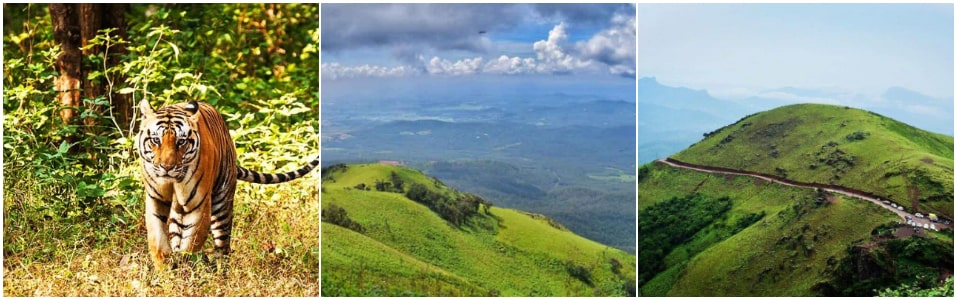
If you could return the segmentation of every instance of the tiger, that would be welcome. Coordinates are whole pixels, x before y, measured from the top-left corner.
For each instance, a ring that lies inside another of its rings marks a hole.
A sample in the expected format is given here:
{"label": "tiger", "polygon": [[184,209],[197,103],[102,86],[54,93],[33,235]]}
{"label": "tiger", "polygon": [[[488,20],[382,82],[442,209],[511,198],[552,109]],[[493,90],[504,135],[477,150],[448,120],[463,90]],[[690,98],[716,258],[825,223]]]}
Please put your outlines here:
{"label": "tiger", "polygon": [[207,103],[193,101],[165,106],[155,110],[146,99],[139,103],[142,119],[136,142],[137,149],[142,161],[140,172],[145,191],[145,222],[150,256],[156,268],[164,268],[166,259],[176,252],[192,253],[201,250],[210,232],[216,253],[228,255],[230,251],[230,236],[233,223],[233,201],[237,180],[263,184],[275,184],[289,181],[305,176],[320,163],[318,157],[296,171],[276,174],[260,173],[238,165],[235,147],[224,119],[213,106]]}

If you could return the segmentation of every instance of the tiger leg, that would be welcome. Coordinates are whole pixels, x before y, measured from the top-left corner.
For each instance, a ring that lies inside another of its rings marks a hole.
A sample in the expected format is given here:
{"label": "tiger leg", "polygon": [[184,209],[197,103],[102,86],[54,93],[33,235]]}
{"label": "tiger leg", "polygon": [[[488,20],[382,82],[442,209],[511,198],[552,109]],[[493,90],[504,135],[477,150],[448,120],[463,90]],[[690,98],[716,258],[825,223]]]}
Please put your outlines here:
{"label": "tiger leg", "polygon": [[165,263],[171,252],[167,230],[167,222],[170,212],[170,202],[165,202],[151,194],[148,189],[146,199],[145,219],[150,256],[154,265],[158,269],[165,268]]}
{"label": "tiger leg", "polygon": [[202,201],[199,205],[193,206],[190,211],[187,207],[180,204],[180,201],[173,201],[169,221],[169,232],[171,245],[174,252],[196,252],[202,249],[204,243],[209,232],[209,215],[210,207],[208,194],[204,198],[194,199],[192,201]]}
{"label": "tiger leg", "polygon": [[230,245],[231,232],[233,217],[233,201],[235,186],[231,188],[227,188],[214,195],[212,203],[212,208],[210,228],[212,235],[216,251],[221,254],[229,254],[231,250]]}

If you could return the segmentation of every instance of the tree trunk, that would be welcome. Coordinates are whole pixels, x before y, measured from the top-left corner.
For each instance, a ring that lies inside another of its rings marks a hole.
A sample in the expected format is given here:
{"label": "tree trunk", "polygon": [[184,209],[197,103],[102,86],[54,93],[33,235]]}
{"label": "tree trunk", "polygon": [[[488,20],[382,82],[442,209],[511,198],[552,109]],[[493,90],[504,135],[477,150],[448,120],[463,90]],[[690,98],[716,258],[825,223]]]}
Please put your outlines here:
{"label": "tree trunk", "polygon": [[[105,19],[109,28],[116,28],[113,34],[125,41],[129,40],[127,29],[127,23],[125,17],[126,13],[130,11],[130,3],[114,3],[108,5]],[[111,104],[114,116],[121,129],[129,130],[134,107],[130,99],[130,94],[119,94],[117,86],[114,86],[112,96]],[[109,67],[117,66],[121,64],[122,56],[127,54],[127,45],[114,45],[108,49],[109,57],[107,63]],[[112,81],[114,85],[119,85],[125,82],[127,77],[122,73],[115,73]]]}
{"label": "tree trunk", "polygon": [[[127,96],[116,93],[116,88],[110,93],[110,83],[103,79],[89,80],[88,75],[94,71],[100,71],[118,65],[122,54],[126,53],[125,44],[112,44],[109,48],[101,46],[92,47],[81,50],[103,29],[116,28],[110,35],[126,40],[128,39],[125,16],[130,4],[50,4],[50,13],[54,28],[54,39],[61,47],[63,53],[57,60],[57,68],[61,75],[57,80],[57,90],[61,92],[59,98],[61,104],[68,107],[79,107],[82,103],[82,99],[94,99],[103,95],[109,99],[112,113],[118,124],[127,124],[132,116],[132,107]],[[83,56],[104,55],[105,65],[83,65]],[[65,109],[60,113],[64,123],[71,124],[76,112],[71,109]],[[83,121],[89,131],[98,134],[100,130],[95,129],[96,120],[89,118]],[[117,76],[110,79],[114,86],[125,81],[125,77],[120,74],[111,74]],[[101,107],[87,105],[87,108],[93,109],[102,114],[110,114]]]}
{"label": "tree trunk", "polygon": [[[54,40],[60,47],[62,52],[56,61],[56,68],[60,75],[55,81],[55,90],[59,92],[58,99],[61,105],[65,107],[78,107],[81,102],[80,97],[80,90],[82,71],[81,63],[82,59],[82,54],[80,50],[81,42],[80,29],[77,8],[75,4],[48,4],[54,33]],[[71,124],[75,112],[73,109],[67,108],[60,111],[61,120],[66,124]]]}

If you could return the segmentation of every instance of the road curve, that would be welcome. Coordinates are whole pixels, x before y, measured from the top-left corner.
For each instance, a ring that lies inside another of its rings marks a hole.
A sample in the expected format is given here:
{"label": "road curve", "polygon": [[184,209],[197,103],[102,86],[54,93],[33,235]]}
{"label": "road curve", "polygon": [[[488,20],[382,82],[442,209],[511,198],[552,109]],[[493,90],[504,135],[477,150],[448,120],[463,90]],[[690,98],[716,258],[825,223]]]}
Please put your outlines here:
{"label": "road curve", "polygon": [[[659,159],[656,161],[673,167],[692,170],[709,173],[734,175],[743,176],[748,176],[783,185],[804,188],[820,188],[829,192],[838,193],[851,197],[869,201],[895,213],[904,221],[908,217],[916,222],[931,224],[930,220],[922,218],[918,218],[913,214],[900,210],[894,208],[887,204],[885,204],[876,198],[841,190],[828,188],[814,187],[809,184],[793,183],[784,182],[776,179],[768,175],[764,175],[726,170],[719,170],[711,169],[705,166],[696,166],[686,163],[679,164],[665,159]],[[937,230],[941,230],[945,228],[952,228],[952,225],[946,225],[942,223],[932,223],[936,226]]]}

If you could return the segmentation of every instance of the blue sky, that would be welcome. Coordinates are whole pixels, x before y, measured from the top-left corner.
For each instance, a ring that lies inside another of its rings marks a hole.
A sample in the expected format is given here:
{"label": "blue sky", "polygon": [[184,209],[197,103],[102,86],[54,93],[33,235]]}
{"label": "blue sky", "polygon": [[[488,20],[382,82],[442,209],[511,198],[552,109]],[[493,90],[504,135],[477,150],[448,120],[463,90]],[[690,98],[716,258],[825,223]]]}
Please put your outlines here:
{"label": "blue sky", "polygon": [[517,78],[539,78],[543,76],[562,76],[584,80],[614,78],[635,83],[635,7],[630,4],[333,4],[323,4],[321,23],[322,78],[325,84],[334,84],[338,80],[388,78],[408,78],[412,80],[428,80],[435,77],[495,76],[507,80]]}
{"label": "blue sky", "polygon": [[[877,98],[891,87],[902,87],[933,98],[952,101],[954,87],[953,4],[637,4],[638,46],[638,77],[654,76],[664,84],[705,89],[719,97],[748,97],[785,87],[829,91],[834,95],[854,95],[859,100]],[[777,93],[781,97],[801,96]],[[841,99],[824,99],[840,103]]]}

